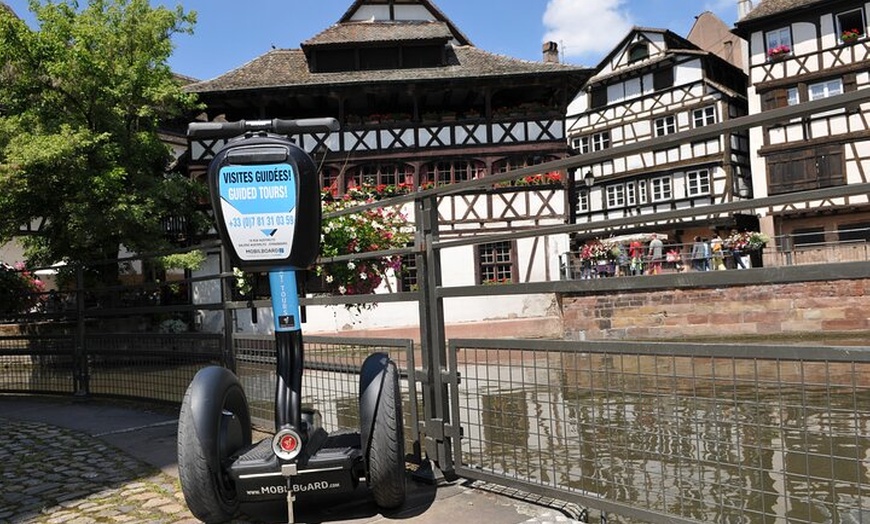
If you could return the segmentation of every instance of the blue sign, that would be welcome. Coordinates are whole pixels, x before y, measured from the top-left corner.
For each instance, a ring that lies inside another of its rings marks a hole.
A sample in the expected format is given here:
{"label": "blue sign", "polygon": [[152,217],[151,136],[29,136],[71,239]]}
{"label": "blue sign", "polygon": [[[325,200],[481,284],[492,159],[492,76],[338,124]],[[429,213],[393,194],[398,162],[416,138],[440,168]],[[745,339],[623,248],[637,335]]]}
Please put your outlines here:
{"label": "blue sign", "polygon": [[297,289],[295,271],[287,269],[278,269],[269,272],[271,296],[276,332],[287,331],[297,331],[301,330],[299,299]]}
{"label": "blue sign", "polygon": [[296,173],[290,164],[226,166],[219,169],[217,184],[221,208],[229,239],[240,259],[244,261],[272,260],[286,258],[292,246],[296,223]]}

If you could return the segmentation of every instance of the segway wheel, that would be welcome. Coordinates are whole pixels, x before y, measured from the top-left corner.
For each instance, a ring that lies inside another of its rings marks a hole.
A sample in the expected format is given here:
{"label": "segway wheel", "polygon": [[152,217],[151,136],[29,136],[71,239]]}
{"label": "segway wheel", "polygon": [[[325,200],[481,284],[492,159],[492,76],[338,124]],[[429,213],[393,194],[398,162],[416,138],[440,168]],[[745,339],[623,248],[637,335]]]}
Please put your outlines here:
{"label": "segway wheel", "polygon": [[374,499],[379,507],[390,509],[402,506],[406,499],[404,448],[404,437],[398,374],[395,364],[390,360],[386,370],[372,430],[369,458],[369,483]]}
{"label": "segway wheel", "polygon": [[212,366],[199,370],[186,391],[179,416],[178,435],[178,467],[182,490],[189,509],[195,517],[208,524],[227,522],[238,512],[239,503],[234,485],[227,473],[228,458],[251,443],[251,424],[247,400],[238,378],[230,371],[222,367]]}

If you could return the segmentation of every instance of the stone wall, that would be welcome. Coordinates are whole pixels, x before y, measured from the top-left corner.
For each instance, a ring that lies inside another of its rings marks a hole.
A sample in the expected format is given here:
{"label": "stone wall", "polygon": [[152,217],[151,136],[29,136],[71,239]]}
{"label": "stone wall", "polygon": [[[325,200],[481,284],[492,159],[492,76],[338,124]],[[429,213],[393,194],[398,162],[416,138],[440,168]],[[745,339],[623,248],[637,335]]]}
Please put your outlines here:
{"label": "stone wall", "polygon": [[864,335],[870,328],[870,278],[859,279],[774,283],[732,284],[714,287],[684,287],[673,289],[626,289],[603,293],[562,295],[562,310],[565,335],[568,339],[615,340],[706,338],[721,340],[730,337],[755,338],[773,335],[800,335],[817,337],[821,334],[845,334]]}

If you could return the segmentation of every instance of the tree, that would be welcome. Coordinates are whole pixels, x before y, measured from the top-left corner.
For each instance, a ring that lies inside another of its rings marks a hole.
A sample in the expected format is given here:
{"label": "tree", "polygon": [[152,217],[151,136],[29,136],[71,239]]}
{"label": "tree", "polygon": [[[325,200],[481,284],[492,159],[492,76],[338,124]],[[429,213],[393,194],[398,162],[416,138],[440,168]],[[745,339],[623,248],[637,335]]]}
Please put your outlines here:
{"label": "tree", "polygon": [[167,173],[171,153],[157,135],[158,125],[180,117],[196,107],[194,97],[185,93],[166,63],[173,49],[172,35],[192,32],[196,13],[151,6],[147,0],[90,0],[82,9],[75,0],[31,0],[29,6],[39,23],[38,31],[30,29],[23,21],[0,9],[0,243],[16,235],[22,225],[43,220],[41,233],[23,239],[31,264],[48,265],[61,260],[73,262],[116,258],[120,243],[135,251],[157,250],[166,244],[161,220],[169,216],[194,216],[196,186],[181,175]]}

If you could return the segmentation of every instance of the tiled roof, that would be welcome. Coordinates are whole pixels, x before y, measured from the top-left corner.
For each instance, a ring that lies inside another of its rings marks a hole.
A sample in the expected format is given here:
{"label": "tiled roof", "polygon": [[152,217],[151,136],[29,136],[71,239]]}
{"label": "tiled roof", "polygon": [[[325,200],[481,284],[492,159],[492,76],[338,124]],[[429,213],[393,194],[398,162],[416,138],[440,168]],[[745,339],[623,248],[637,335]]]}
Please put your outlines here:
{"label": "tiled roof", "polygon": [[403,22],[357,22],[336,24],[328,28],[312,38],[302,43],[303,48],[316,45],[369,42],[387,42],[417,40],[449,40],[453,36],[447,24],[442,22],[427,21]]}
{"label": "tiled roof", "polygon": [[743,18],[738,22],[744,22],[775,15],[795,9],[801,8],[824,3],[829,0],[763,0],[756,6]]}
{"label": "tiled roof", "polygon": [[515,75],[542,74],[558,72],[585,72],[589,69],[568,65],[521,60],[486,52],[472,46],[448,46],[448,65],[442,67],[311,73],[304,52],[297,49],[273,50],[219,77],[187,86],[185,90],[198,93],[286,87],[349,85],[376,82],[399,82],[465,78],[505,77]]}

